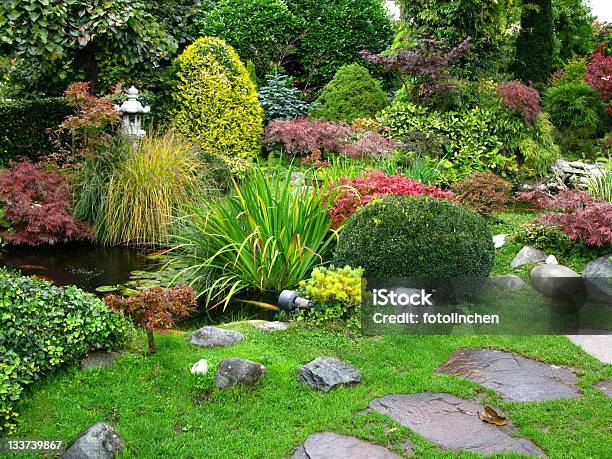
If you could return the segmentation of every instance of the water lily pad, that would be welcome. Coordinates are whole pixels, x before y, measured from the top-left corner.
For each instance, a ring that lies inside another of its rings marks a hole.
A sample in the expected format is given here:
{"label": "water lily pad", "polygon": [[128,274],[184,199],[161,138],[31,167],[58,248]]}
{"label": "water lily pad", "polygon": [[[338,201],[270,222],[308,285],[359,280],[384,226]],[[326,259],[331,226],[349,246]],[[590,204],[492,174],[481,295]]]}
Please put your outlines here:
{"label": "water lily pad", "polygon": [[135,296],[140,295],[141,292],[138,290],[130,288],[127,288],[121,291],[121,293],[122,295],[127,296]]}
{"label": "water lily pad", "polygon": [[100,286],[95,289],[97,292],[104,293],[113,292],[118,290],[118,288],[117,286],[113,286],[108,285],[104,286]]}

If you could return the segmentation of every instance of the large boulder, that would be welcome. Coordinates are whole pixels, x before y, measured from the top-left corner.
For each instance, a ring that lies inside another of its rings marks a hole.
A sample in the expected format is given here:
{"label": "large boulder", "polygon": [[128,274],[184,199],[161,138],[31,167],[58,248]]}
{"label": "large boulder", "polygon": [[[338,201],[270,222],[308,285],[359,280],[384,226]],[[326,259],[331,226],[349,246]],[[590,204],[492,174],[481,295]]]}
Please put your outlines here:
{"label": "large boulder", "polygon": [[210,326],[206,326],[192,333],[190,340],[192,344],[203,347],[214,347],[232,345],[244,340],[244,335],[239,332]]}
{"label": "large boulder", "polygon": [[61,456],[62,459],[113,459],[116,455],[122,451],[125,445],[118,433],[114,428],[105,423],[101,422],[93,425],[83,431]]}
{"label": "large boulder", "polygon": [[530,273],[532,284],[534,288],[544,295],[550,297],[563,297],[576,295],[581,291],[582,283],[581,277],[571,269],[561,265],[547,264],[543,264],[532,269]]}
{"label": "large boulder", "polygon": [[511,263],[511,267],[514,268],[538,262],[544,262],[547,258],[547,254],[541,250],[535,248],[530,246],[524,246],[519,252],[516,256]]}
{"label": "large boulder", "polygon": [[323,356],[316,359],[303,366],[299,371],[298,380],[314,389],[321,390],[326,392],[338,385],[347,384],[357,384],[361,379],[361,375],[358,369],[336,358]]}
{"label": "large boulder", "polygon": [[588,295],[592,300],[597,301],[612,303],[612,254],[608,254],[588,263],[584,271],[584,277]]}
{"label": "large boulder", "polygon": [[225,358],[219,365],[215,377],[215,383],[218,388],[225,389],[236,385],[253,386],[262,378],[266,371],[265,366],[257,362],[238,358]]}

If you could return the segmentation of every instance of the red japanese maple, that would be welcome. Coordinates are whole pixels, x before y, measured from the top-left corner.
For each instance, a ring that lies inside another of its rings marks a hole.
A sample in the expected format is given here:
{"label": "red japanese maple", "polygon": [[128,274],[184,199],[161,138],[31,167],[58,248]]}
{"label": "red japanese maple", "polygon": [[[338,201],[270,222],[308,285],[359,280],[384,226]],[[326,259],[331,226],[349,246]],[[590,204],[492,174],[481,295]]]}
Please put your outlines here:
{"label": "red japanese maple", "polygon": [[517,81],[512,81],[500,86],[497,90],[497,95],[504,101],[504,105],[518,114],[528,123],[533,125],[538,114],[543,111],[540,102],[540,97],[538,91],[523,84]]}
{"label": "red japanese maple", "polygon": [[362,177],[351,179],[345,178],[338,184],[333,186],[334,191],[338,193],[337,197],[329,212],[333,217],[334,225],[338,226],[360,207],[365,205],[377,198],[381,198],[392,195],[425,195],[440,198],[449,198],[454,194],[435,186],[429,186],[400,174],[396,175],[388,175],[381,171],[373,171]]}
{"label": "red japanese maple", "polygon": [[105,295],[104,300],[110,309],[122,311],[132,317],[135,322],[146,330],[148,339],[148,351],[153,354],[157,351],[154,339],[154,331],[169,329],[174,325],[174,321],[178,318],[188,317],[195,306],[195,293],[192,287],[183,285],[167,289],[156,287],[150,288],[135,296],[125,297],[117,295]]}
{"label": "red japanese maple", "polygon": [[589,85],[598,90],[602,101],[607,104],[606,109],[607,113],[612,117],[612,56],[606,56],[601,49],[598,49],[591,57],[586,70],[586,75],[585,79]]}
{"label": "red japanese maple", "polygon": [[85,223],[75,220],[69,211],[70,205],[70,191],[65,178],[57,173],[44,171],[39,166],[26,161],[4,170],[0,175],[0,200],[4,205],[5,218],[13,225],[13,231],[6,231],[3,235],[4,240],[17,244],[23,244],[36,245],[48,243],[52,244],[72,240],[88,239],[90,235],[89,229]]}

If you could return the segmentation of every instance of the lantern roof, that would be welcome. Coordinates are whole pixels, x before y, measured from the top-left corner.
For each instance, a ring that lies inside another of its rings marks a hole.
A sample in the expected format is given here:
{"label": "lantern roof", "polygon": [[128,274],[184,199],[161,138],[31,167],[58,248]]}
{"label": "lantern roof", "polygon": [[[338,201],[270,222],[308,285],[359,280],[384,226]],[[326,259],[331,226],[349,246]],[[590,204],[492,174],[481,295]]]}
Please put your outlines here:
{"label": "lantern roof", "polygon": [[145,114],[150,112],[150,106],[143,106],[138,99],[138,90],[132,85],[127,91],[127,99],[117,109],[121,112],[125,114]]}

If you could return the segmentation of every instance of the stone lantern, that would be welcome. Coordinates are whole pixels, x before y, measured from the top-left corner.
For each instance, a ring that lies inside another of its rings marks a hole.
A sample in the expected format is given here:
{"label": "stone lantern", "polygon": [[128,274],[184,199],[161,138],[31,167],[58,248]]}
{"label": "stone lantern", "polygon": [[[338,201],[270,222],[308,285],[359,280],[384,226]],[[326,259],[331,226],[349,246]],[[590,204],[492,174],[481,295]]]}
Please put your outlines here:
{"label": "stone lantern", "polygon": [[138,99],[138,90],[132,85],[127,92],[127,100],[123,102],[121,106],[114,105],[116,110],[122,113],[123,119],[122,132],[128,136],[143,137],[146,133],[144,129],[142,129],[144,116],[150,112],[150,106],[143,106]]}

